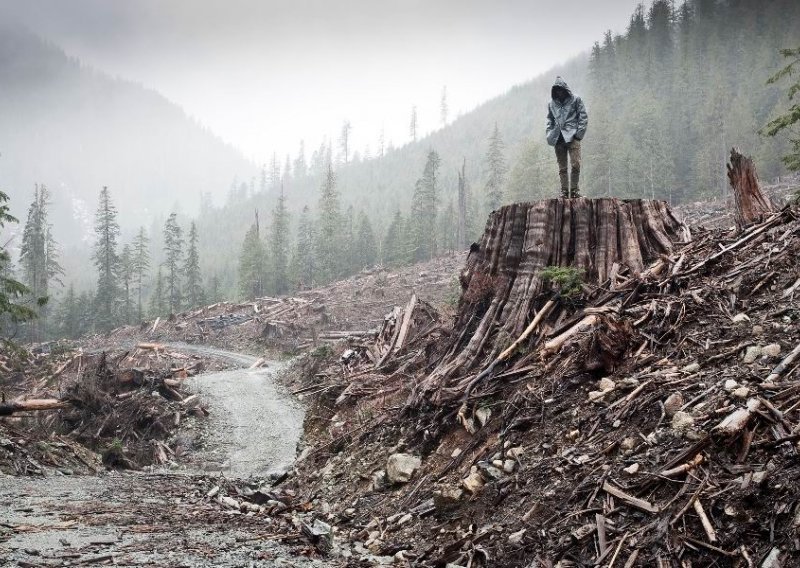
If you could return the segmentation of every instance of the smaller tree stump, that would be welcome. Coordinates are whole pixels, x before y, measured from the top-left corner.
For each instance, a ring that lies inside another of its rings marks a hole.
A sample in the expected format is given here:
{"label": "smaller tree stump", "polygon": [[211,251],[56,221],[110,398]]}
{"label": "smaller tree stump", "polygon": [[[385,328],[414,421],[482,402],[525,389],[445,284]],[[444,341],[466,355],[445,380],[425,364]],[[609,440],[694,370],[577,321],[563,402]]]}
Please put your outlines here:
{"label": "smaller tree stump", "polygon": [[732,148],[731,157],[727,167],[727,174],[734,193],[735,203],[735,219],[737,226],[740,230],[747,226],[760,221],[774,211],[773,205],[768,197],[762,192],[752,157],[743,156],[737,148]]}

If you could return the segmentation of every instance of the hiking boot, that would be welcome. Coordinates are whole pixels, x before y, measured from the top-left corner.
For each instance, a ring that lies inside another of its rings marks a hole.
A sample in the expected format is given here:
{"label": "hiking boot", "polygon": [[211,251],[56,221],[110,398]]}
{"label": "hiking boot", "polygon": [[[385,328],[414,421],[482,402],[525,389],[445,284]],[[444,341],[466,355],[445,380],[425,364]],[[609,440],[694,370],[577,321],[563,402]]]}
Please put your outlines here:
{"label": "hiking boot", "polygon": [[581,197],[579,193],[579,192],[578,188],[573,188],[570,192],[570,198],[573,199],[577,199]]}

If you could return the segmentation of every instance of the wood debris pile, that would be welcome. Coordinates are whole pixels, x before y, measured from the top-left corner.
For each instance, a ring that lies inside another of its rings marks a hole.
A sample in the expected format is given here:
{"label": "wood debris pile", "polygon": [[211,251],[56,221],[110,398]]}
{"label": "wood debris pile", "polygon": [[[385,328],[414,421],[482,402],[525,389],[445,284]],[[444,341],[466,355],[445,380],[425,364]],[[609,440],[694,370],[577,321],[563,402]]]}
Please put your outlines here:
{"label": "wood debris pile", "polygon": [[174,436],[181,423],[189,416],[205,417],[208,413],[201,405],[197,395],[187,395],[182,381],[204,370],[204,363],[195,357],[169,351],[159,344],[140,344],[134,351],[115,355],[74,353],[63,356],[57,368],[48,370],[40,378],[17,377],[15,382],[6,383],[4,392],[14,396],[0,402],[0,471],[15,475],[44,474],[52,468],[67,473],[99,471],[102,467],[135,468],[174,461],[178,450]]}
{"label": "wood debris pile", "polygon": [[[503,336],[502,325],[483,331],[486,340],[471,353],[474,362],[431,387],[432,372],[460,355],[454,346],[466,344],[475,326],[450,327],[426,310],[408,328],[411,339],[395,350],[391,343],[402,335],[402,309],[395,309],[374,345],[336,352],[328,367],[314,363],[312,419],[319,425],[300,461],[293,486],[353,549],[384,557],[399,556],[414,565],[445,566],[787,566],[800,563],[800,299],[800,218],[788,207],[741,231],[693,229],[692,241],[654,259],[641,273],[614,267],[602,281],[584,280],[580,294],[564,295],[557,284],[530,298],[530,308],[519,336]],[[474,319],[480,320],[487,305],[473,303]]]}

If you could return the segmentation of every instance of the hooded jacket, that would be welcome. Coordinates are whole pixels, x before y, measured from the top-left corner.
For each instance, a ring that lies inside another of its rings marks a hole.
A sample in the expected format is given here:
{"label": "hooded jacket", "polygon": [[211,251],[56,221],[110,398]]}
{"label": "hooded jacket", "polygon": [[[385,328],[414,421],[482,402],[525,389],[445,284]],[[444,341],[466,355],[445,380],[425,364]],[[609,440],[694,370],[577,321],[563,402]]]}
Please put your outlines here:
{"label": "hooded jacket", "polygon": [[[585,106],[580,97],[574,95],[566,83],[561,77],[557,77],[551,91],[551,100],[548,105],[548,110],[546,130],[547,142],[554,147],[562,134],[565,143],[569,143],[574,139],[581,140],[585,136],[588,124],[588,117]],[[568,94],[567,98],[562,102],[555,97],[557,87],[565,89]]]}

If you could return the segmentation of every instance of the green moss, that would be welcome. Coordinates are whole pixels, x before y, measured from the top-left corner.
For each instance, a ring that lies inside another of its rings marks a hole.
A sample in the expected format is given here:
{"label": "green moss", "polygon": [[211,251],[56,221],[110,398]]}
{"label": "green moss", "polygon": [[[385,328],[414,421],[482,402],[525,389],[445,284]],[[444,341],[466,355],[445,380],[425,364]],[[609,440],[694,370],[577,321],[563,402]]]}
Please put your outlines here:
{"label": "green moss", "polygon": [[559,292],[564,297],[570,297],[575,296],[581,293],[584,280],[584,270],[574,267],[548,266],[541,270],[540,274],[543,280],[554,285]]}

